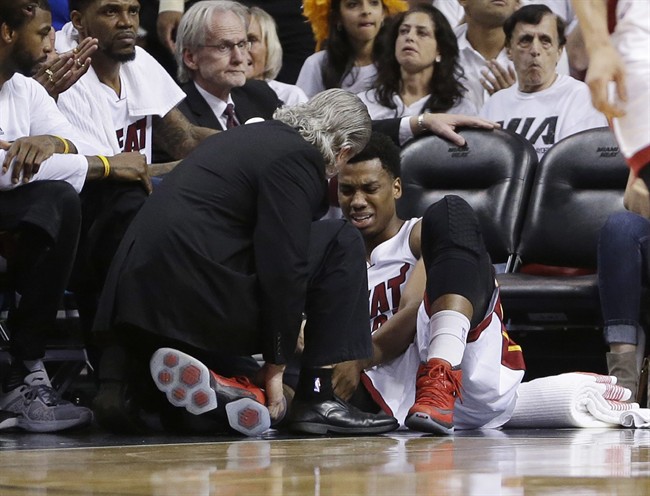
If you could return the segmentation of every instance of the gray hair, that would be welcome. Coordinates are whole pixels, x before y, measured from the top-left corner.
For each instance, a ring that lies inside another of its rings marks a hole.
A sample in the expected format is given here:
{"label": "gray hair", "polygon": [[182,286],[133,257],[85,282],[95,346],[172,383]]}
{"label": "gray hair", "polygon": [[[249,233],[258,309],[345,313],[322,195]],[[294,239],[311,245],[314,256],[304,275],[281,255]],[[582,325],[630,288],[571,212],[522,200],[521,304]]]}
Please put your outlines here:
{"label": "gray hair", "polygon": [[282,47],[277,32],[277,26],[272,16],[259,7],[253,6],[249,10],[252,19],[255,19],[259,23],[263,41],[266,47],[267,52],[265,65],[263,74],[263,78],[269,80],[275,79],[282,67],[282,55],[283,57]]}
{"label": "gray hair", "polygon": [[175,56],[178,68],[177,75],[179,82],[184,83],[191,79],[191,74],[185,65],[183,59],[184,50],[198,47],[204,44],[210,31],[213,17],[216,15],[228,12],[232,12],[238,16],[241,20],[246,32],[248,28],[248,9],[243,5],[235,1],[227,0],[205,0],[195,4],[187,10],[181,19],[177,31],[176,39]]}
{"label": "gray hair", "polygon": [[321,153],[326,163],[328,175],[332,176],[336,174],[335,164],[338,153],[345,147],[350,147],[352,156],[358,154],[369,141],[371,133],[371,121],[366,105],[355,95],[339,88],[334,88],[319,93],[306,102],[298,105],[279,108],[274,113],[274,118],[296,129],[304,139],[316,147]]}

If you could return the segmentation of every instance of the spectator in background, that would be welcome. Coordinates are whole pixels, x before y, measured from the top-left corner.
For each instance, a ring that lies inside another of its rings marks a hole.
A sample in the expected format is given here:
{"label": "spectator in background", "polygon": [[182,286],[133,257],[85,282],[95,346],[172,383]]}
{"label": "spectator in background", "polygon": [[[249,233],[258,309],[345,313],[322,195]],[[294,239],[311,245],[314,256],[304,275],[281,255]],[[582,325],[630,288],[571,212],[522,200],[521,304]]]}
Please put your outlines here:
{"label": "spectator in background", "polygon": [[473,104],[464,98],[465,90],[462,84],[463,71],[459,64],[457,42],[454,33],[444,15],[437,9],[427,4],[420,4],[406,12],[398,14],[390,23],[383,41],[386,45],[385,53],[378,60],[378,74],[373,89],[358,95],[368,107],[371,118],[376,119],[417,115],[425,112],[477,115],[477,110]]}
{"label": "spectator in background", "polygon": [[545,5],[528,5],[518,10],[505,21],[504,28],[508,58],[513,61],[518,81],[517,85],[497,92],[488,99],[480,113],[482,117],[501,123],[502,127],[522,135],[533,144],[540,159],[549,148],[561,139],[583,130],[607,125],[604,116],[594,109],[591,103],[588,87],[584,83],[557,73],[556,67],[566,41],[564,34],[564,22]]}
{"label": "spectator in background", "polygon": [[[310,27],[304,20],[302,13],[302,2],[295,0],[244,0],[242,3],[248,6],[257,6],[262,8],[274,18],[278,26],[280,42],[283,48],[283,58],[282,67],[277,77],[279,81],[290,84],[294,84],[305,59],[314,52],[314,41]],[[184,0],[160,0],[157,28],[159,38],[171,53],[175,52],[176,31],[185,7],[195,2]]]}
{"label": "spectator in background", "polygon": [[325,89],[339,87],[354,93],[358,93],[369,89],[375,81],[377,72],[376,65],[381,47],[376,41],[382,29],[386,18],[407,9],[406,2],[399,0],[361,0],[357,1],[343,0],[322,1],[310,0],[304,2],[304,13],[311,23],[317,43],[317,52],[306,59],[296,83],[310,97]]}
{"label": "spectator in background", "polygon": [[516,80],[516,74],[506,52],[503,25],[505,21],[519,6],[519,0],[505,0],[501,2],[492,2],[488,0],[458,0],[465,12],[465,22],[455,28],[460,54],[460,63],[465,72],[465,85],[468,91],[468,97],[475,105],[477,109],[481,109],[486,98],[498,90],[512,86]]}
{"label": "spectator in background", "polygon": [[240,3],[227,0],[207,0],[193,5],[184,15],[179,25],[176,44],[176,55],[178,66],[178,78],[187,97],[178,107],[191,123],[215,129],[224,130],[244,123],[249,119],[255,117],[270,119],[280,103],[278,96],[264,81],[246,79],[251,44],[247,36],[248,9]]}
{"label": "spectator in background", "polygon": [[293,105],[306,102],[308,98],[301,89],[296,85],[284,83],[275,79],[280,71],[282,63],[282,47],[278,38],[275,21],[267,12],[256,6],[249,8],[248,40],[251,44],[249,53],[250,57],[247,78],[264,80],[275,92],[284,105]]}

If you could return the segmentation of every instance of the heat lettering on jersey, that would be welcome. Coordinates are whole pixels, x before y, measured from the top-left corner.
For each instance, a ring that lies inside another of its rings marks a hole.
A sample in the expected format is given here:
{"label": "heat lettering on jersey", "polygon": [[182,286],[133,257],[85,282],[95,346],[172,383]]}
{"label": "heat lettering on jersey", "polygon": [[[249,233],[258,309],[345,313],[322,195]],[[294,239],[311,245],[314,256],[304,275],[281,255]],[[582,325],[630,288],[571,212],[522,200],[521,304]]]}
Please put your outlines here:
{"label": "heat lettering on jersey", "polygon": [[408,263],[404,263],[401,268],[398,275],[380,283],[370,290],[369,303],[370,301],[370,310],[371,331],[373,332],[389,319],[388,318],[397,312],[400,303],[402,286],[406,280],[406,276],[412,265]]}
{"label": "heat lettering on jersey", "polygon": [[133,123],[128,126],[125,133],[123,129],[117,129],[116,134],[119,147],[123,152],[127,152],[143,150],[146,148],[146,136],[147,116]]}

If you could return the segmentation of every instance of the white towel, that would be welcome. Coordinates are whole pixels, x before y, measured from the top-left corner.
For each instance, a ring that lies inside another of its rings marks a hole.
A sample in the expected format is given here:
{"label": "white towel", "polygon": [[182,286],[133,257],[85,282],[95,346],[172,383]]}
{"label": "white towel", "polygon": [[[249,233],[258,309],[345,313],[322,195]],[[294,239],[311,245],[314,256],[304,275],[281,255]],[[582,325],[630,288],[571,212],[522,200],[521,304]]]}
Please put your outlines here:
{"label": "white towel", "polygon": [[641,409],[637,403],[624,402],[632,396],[630,390],[616,385],[616,377],[576,372],[541,378],[521,384],[518,390],[518,398],[511,420],[503,427],[512,428],[552,428],[575,427],[606,427],[621,426],[639,428],[650,428],[650,409]]}

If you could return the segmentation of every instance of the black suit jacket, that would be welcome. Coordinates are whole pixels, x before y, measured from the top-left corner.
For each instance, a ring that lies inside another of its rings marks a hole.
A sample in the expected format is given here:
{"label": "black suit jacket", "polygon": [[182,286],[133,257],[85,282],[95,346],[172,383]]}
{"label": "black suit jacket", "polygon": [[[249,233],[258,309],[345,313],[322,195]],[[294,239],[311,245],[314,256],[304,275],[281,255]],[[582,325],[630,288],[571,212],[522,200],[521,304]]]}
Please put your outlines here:
{"label": "black suit jacket", "polygon": [[293,353],[306,299],[311,223],[321,215],[326,192],[325,165],[321,154],[292,128],[278,121],[267,121],[234,128],[207,138],[174,169],[136,215],[115,256],[105,286],[95,324],[99,331],[120,324],[131,324],[157,335],[184,342],[201,349],[214,349],[242,355],[263,351],[266,360],[283,364]]}
{"label": "black suit jacket", "polygon": [[[244,86],[232,89],[231,93],[238,121],[243,124],[252,117],[260,117],[266,120],[270,120],[274,112],[281,104],[275,92],[270,88],[266,82],[257,80],[248,80]],[[191,81],[180,86],[187,96],[177,107],[193,124],[214,129],[224,130],[206,101],[196,88],[195,83]]]}

